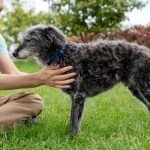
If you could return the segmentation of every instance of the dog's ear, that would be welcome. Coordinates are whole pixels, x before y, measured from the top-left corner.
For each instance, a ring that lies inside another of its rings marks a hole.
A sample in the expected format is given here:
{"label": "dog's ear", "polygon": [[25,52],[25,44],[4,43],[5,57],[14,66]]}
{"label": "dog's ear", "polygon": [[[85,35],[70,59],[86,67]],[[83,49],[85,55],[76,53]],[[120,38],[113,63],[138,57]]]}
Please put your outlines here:
{"label": "dog's ear", "polygon": [[50,27],[46,27],[44,30],[45,34],[50,41],[50,42],[59,46],[65,45],[66,43],[66,39],[64,35],[61,30],[60,30],[57,28],[53,26],[48,26]]}

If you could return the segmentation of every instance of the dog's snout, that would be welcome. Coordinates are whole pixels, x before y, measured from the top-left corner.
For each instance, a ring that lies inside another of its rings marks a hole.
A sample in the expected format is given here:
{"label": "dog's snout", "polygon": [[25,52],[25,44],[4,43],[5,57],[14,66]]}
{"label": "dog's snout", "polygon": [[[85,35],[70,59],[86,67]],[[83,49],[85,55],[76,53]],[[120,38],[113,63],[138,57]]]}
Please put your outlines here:
{"label": "dog's snout", "polygon": [[17,58],[18,54],[14,52],[12,54],[15,58],[16,56]]}

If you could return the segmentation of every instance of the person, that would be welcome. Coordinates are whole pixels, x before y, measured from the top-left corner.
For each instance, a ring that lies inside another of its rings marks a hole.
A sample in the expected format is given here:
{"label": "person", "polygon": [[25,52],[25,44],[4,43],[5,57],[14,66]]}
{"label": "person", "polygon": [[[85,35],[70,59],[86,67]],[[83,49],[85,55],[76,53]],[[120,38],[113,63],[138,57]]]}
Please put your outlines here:
{"label": "person", "polygon": [[[29,74],[20,72],[15,65],[9,56],[7,51],[7,47],[4,39],[1,34],[0,37],[0,72],[1,70],[0,79],[0,90],[8,90],[26,88],[32,88],[37,87],[41,85],[47,85],[51,87],[62,88],[70,88],[70,84],[75,81],[74,80],[75,73],[74,72],[70,73],[65,73],[68,71],[72,69],[73,68],[72,66],[68,66],[63,68],[59,68],[59,66],[51,67],[46,67],[39,71],[34,73]],[[21,92],[22,93],[18,93],[10,95],[4,96],[0,96],[0,131],[6,131],[9,129],[13,127],[17,127],[21,123],[26,121],[33,117],[34,118],[38,116],[42,110],[43,108],[43,103],[40,96],[38,94]],[[0,12],[2,11],[3,7],[3,0],[0,0]]]}

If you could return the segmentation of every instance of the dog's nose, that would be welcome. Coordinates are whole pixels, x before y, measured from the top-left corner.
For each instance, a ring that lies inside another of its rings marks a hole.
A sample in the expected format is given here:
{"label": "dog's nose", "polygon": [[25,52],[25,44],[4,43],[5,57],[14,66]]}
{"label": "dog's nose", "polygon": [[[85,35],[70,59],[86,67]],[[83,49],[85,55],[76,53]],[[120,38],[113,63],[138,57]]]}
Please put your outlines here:
{"label": "dog's nose", "polygon": [[16,54],[18,53],[13,52],[12,55],[15,57],[19,56]]}

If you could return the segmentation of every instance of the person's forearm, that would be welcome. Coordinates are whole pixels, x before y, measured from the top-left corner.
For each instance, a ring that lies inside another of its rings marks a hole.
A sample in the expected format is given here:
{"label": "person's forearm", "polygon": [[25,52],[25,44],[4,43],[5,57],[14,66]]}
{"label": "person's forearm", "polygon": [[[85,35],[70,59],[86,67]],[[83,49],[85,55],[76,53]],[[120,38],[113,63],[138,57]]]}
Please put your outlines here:
{"label": "person's forearm", "polygon": [[34,74],[24,75],[12,75],[4,74],[0,74],[0,90],[9,90],[14,89],[27,88],[31,88],[36,87],[40,85],[39,82],[38,78],[37,77],[35,72]]}
{"label": "person's forearm", "polygon": [[72,66],[68,66],[63,68],[59,68],[59,66],[56,67],[46,67],[41,70],[37,72],[32,74],[22,73],[20,75],[6,74],[0,74],[0,90],[7,90],[25,88],[33,88],[42,85],[46,85],[52,87],[60,88],[63,89],[70,88],[70,84],[75,80],[71,78],[75,76],[75,73],[69,73],[65,74],[66,72],[71,70],[72,68]]}

